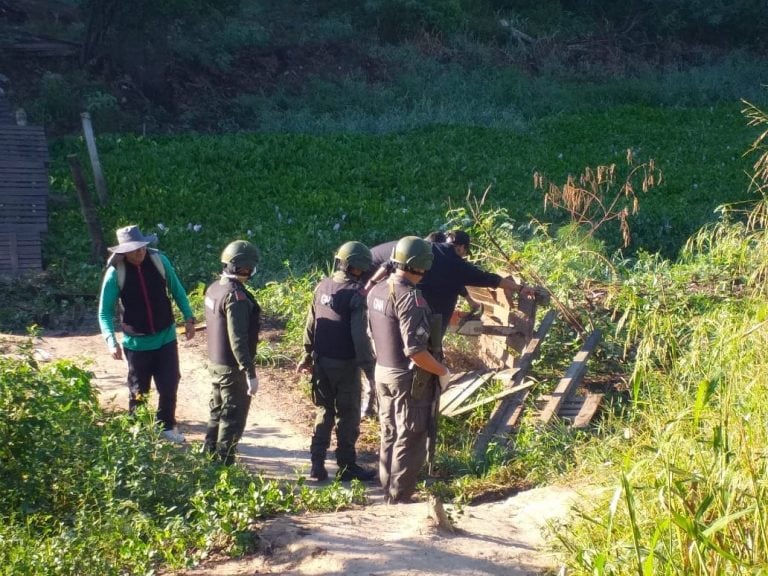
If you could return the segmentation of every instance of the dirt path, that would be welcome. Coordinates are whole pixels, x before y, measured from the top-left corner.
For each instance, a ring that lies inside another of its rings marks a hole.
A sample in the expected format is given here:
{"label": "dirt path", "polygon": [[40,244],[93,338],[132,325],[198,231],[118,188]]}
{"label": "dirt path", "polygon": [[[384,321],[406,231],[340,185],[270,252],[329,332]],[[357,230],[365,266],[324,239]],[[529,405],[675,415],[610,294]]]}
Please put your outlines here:
{"label": "dirt path", "polygon": [[[204,575],[279,574],[300,576],[336,574],[390,576],[459,574],[464,575],[535,575],[556,567],[554,558],[545,551],[542,530],[547,521],[564,518],[577,493],[561,487],[548,487],[529,491],[502,501],[449,511],[457,529],[454,533],[439,532],[428,517],[428,504],[384,505],[381,488],[372,485],[368,488],[369,506],[334,513],[270,519],[262,525],[263,554],[203,567],[185,574]],[[296,377],[287,370],[264,368],[260,372],[261,386],[252,406],[247,427],[239,447],[241,459],[249,468],[268,477],[294,479],[308,474],[309,460],[308,446],[312,414],[311,408],[296,399]],[[104,405],[123,410],[127,405],[124,362],[111,359],[100,335],[61,335],[47,334],[34,345],[45,359],[73,359],[91,370]],[[182,374],[177,411],[179,426],[189,442],[202,442],[206,420],[209,386],[205,364],[205,333],[188,342],[180,339]],[[329,461],[329,472],[333,473],[334,466]]]}

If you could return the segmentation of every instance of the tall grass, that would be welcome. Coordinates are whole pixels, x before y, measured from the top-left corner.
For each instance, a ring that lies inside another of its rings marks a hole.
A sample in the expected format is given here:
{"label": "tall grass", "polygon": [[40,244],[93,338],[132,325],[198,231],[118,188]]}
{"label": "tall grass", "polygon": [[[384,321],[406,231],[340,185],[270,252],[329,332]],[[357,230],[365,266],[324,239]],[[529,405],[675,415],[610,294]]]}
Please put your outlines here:
{"label": "tall grass", "polygon": [[650,259],[623,285],[615,303],[625,310],[623,326],[637,343],[632,383],[636,408],[631,419],[625,421],[619,442],[610,442],[611,449],[596,448],[583,460],[582,469],[601,467],[591,478],[611,489],[611,494],[580,506],[576,522],[557,532],[573,574],[705,574],[709,575],[762,574],[768,572],[767,510],[768,472],[764,450],[768,434],[768,406],[765,401],[768,384],[768,357],[764,354],[768,340],[768,307],[764,300],[766,277],[761,272],[766,258],[765,197],[752,211],[746,223],[726,220],[693,236],[680,262],[673,265]]}

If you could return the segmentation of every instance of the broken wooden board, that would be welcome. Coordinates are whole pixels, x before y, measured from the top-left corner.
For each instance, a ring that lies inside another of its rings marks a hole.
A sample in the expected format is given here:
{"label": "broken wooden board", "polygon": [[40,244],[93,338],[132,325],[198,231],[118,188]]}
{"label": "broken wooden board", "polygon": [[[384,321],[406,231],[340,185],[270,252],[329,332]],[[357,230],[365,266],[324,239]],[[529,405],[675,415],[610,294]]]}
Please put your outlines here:
{"label": "broken wooden board", "polygon": [[530,392],[530,388],[526,388],[502,400],[491,417],[489,423],[494,420],[500,424],[493,428],[486,426],[482,433],[483,437],[476,442],[473,452],[474,458],[478,460],[482,460],[489,445],[493,442],[503,445],[508,444],[510,431],[515,427],[524,410],[526,401]]}
{"label": "broken wooden board", "polygon": [[444,416],[453,417],[469,412],[480,406],[487,404],[524,390],[531,388],[535,383],[534,381],[528,381],[524,383],[502,391],[486,398],[484,398],[463,406],[459,406],[447,413],[443,413]]}
{"label": "broken wooden board", "polygon": [[579,386],[587,370],[587,361],[590,356],[601,340],[602,336],[598,329],[591,333],[574,358],[572,363],[552,394],[549,401],[539,416],[539,420],[543,423],[548,423],[555,414],[557,414],[563,401]]}
{"label": "broken wooden board", "polygon": [[469,397],[484,384],[490,380],[496,372],[493,371],[471,371],[463,374],[458,378],[452,380],[448,388],[440,395],[440,413],[445,414],[455,408],[457,408]]}
{"label": "broken wooden board", "polygon": [[[523,390],[520,394],[516,394],[503,399],[494,411],[486,425],[477,438],[473,452],[476,459],[482,459],[492,438],[500,438],[506,440],[510,431],[516,424],[522,411],[528,390]],[[543,319],[535,335],[524,349],[523,353],[515,364],[518,370],[512,382],[514,387],[521,384],[531,367],[533,362],[538,356],[540,345],[548,333],[557,315],[557,311],[551,309]]]}

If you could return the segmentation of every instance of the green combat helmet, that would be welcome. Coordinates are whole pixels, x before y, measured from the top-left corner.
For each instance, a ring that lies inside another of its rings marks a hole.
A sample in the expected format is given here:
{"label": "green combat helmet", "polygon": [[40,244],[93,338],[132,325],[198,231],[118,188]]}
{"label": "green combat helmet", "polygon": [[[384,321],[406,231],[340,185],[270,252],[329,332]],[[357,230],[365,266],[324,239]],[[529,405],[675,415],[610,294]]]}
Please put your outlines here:
{"label": "green combat helmet", "polygon": [[391,261],[399,268],[410,273],[413,269],[427,271],[432,267],[433,255],[431,245],[427,240],[414,236],[407,236],[400,239],[394,249],[392,254]]}
{"label": "green combat helmet", "polygon": [[238,269],[248,269],[255,270],[260,258],[258,250],[254,245],[247,241],[241,240],[236,240],[227,245],[224,249],[221,255],[221,262],[225,264],[227,271],[233,273]]}
{"label": "green combat helmet", "polygon": [[342,245],[335,254],[335,259],[337,268],[343,271],[347,271],[351,267],[358,269],[365,273],[371,267],[372,261],[372,256],[369,248],[361,242],[355,241],[350,241]]}

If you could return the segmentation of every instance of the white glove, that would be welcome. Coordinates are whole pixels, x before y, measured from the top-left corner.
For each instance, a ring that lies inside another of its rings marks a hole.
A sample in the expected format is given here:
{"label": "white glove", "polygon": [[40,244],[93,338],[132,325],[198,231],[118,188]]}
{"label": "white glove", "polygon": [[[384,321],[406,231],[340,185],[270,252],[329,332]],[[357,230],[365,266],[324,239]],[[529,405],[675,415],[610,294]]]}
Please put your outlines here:
{"label": "white glove", "polygon": [[258,375],[254,375],[253,377],[248,376],[247,379],[248,390],[247,392],[249,396],[253,396],[257,393],[259,386],[259,382]]}
{"label": "white glove", "polygon": [[445,391],[449,384],[452,377],[452,373],[448,369],[445,374],[439,376],[439,383],[442,391]]}

